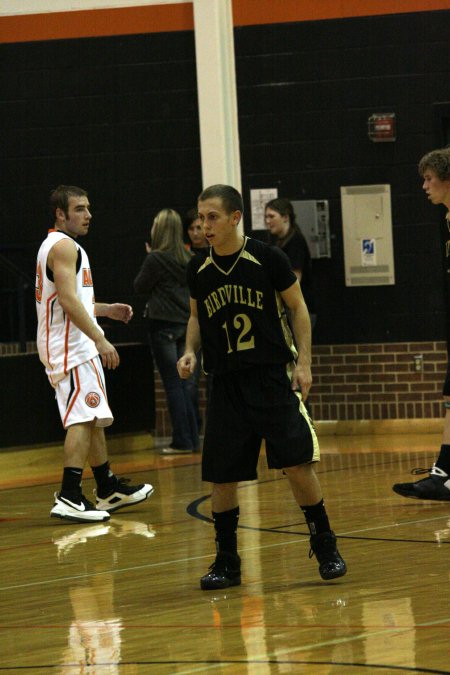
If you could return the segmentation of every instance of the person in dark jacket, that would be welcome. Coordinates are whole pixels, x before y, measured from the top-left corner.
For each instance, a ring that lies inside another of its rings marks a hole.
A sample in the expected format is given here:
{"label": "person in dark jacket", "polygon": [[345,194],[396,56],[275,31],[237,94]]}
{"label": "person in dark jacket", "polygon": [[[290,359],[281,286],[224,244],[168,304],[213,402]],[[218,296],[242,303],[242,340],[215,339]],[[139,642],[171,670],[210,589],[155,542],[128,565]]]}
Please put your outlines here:
{"label": "person in dark jacket", "polygon": [[184,352],[186,331],[190,310],[186,270],[187,264],[193,255],[184,247],[182,222],[179,214],[172,209],[167,208],[160,211],[155,217],[151,231],[151,246],[146,244],[147,255],[134,281],[134,288],[137,293],[148,295],[145,312],[148,323],[148,332],[150,347],[165,389],[172,428],[172,440],[169,447],[162,449],[161,454],[183,454],[197,451],[199,446],[198,420],[195,408],[196,384],[179,378],[177,370],[177,361]]}

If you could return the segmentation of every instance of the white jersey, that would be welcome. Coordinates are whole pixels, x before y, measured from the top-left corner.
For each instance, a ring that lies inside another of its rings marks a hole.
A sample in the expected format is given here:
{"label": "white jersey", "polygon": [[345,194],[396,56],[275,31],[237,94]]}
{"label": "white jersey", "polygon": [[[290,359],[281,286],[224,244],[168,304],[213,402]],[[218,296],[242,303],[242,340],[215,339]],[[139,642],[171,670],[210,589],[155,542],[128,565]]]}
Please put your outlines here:
{"label": "white jersey", "polygon": [[73,239],[63,232],[55,230],[50,230],[47,237],[40,247],[37,258],[36,283],[35,292],[38,323],[37,336],[37,344],[40,359],[45,366],[50,382],[55,385],[66,376],[71,369],[95,357],[98,353],[94,342],[72,323],[70,316],[66,315],[59,302],[58,294],[53,279],[53,273],[47,266],[48,255],[53,246],[58,242],[66,238],[72,241],[78,252],[76,271],[76,293],[93,322],[98,326],[95,316],[95,299],[91,271],[88,256],[81,246]]}

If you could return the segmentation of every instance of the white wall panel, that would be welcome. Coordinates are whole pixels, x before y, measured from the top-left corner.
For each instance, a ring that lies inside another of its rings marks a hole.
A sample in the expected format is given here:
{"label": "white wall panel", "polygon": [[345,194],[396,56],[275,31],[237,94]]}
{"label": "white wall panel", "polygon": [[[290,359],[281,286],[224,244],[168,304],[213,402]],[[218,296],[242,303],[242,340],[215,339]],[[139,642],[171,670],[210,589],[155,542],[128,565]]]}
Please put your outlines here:
{"label": "white wall panel", "polygon": [[346,286],[390,285],[395,284],[390,185],[369,185],[341,187],[341,200]]}

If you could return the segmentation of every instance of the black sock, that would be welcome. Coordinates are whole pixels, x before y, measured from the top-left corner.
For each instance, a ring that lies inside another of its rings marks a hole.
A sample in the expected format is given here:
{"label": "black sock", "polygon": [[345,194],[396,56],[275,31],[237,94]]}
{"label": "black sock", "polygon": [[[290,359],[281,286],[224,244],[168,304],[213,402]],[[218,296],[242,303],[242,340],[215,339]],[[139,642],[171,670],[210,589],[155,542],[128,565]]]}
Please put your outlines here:
{"label": "black sock", "polygon": [[216,544],[217,552],[221,551],[225,551],[230,553],[237,554],[237,529],[239,517],[239,506],[235,508],[224,512],[212,512],[216,534]]}
{"label": "black sock", "polygon": [[82,491],[81,487],[82,479],[83,469],[74,467],[65,467],[63,471],[63,476],[61,488],[61,491],[67,498],[71,498],[76,501],[81,497]]}
{"label": "black sock", "polygon": [[436,462],[436,466],[444,471],[448,475],[450,475],[450,445],[443,444],[441,447],[439,456]]}
{"label": "black sock", "polygon": [[105,496],[114,488],[115,482],[115,477],[113,473],[110,468],[109,462],[107,461],[104,463],[96,467],[91,467],[97,486],[97,491],[100,496]]}
{"label": "black sock", "polygon": [[324,505],[323,498],[318,504],[311,506],[300,506],[303,512],[311,535],[313,536],[321,533],[330,531],[330,526],[327,514]]}

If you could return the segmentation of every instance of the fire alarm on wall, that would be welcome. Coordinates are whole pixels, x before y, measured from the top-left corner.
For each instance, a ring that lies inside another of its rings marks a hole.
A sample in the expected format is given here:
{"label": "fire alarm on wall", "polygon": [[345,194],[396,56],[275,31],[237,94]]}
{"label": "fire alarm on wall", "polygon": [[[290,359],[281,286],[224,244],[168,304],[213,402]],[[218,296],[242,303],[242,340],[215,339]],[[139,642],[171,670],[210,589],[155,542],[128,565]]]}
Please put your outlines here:
{"label": "fire alarm on wall", "polygon": [[370,116],[368,120],[368,134],[371,141],[376,142],[392,142],[396,140],[396,118],[395,113],[377,113]]}

